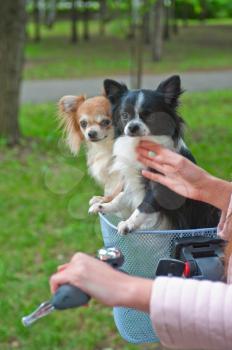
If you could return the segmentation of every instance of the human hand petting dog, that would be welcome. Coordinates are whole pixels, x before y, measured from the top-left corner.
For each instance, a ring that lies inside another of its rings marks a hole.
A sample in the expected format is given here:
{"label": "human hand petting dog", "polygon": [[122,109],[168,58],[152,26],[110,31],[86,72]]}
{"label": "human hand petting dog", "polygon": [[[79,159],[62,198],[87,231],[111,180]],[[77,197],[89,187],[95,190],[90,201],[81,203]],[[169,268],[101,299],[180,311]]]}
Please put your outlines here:
{"label": "human hand petting dog", "polygon": [[231,191],[232,193],[232,185],[228,182],[217,178],[211,175],[204,170],[181,155],[174,152],[160,145],[151,142],[141,141],[137,149],[138,155],[138,160],[143,163],[147,167],[153,169],[159,172],[158,174],[148,170],[142,170],[143,176],[154,181],[166,186],[175,192],[185,197],[209,203],[222,210],[227,208]]}
{"label": "human hand petting dog", "polygon": [[153,281],[146,279],[127,275],[114,269],[106,263],[83,253],[76,253],[72,258],[69,263],[59,266],[56,273],[52,275],[50,282],[51,292],[55,293],[59,286],[68,283],[77,287],[107,306],[118,306],[133,307],[145,312],[149,312],[149,307],[152,285]]}

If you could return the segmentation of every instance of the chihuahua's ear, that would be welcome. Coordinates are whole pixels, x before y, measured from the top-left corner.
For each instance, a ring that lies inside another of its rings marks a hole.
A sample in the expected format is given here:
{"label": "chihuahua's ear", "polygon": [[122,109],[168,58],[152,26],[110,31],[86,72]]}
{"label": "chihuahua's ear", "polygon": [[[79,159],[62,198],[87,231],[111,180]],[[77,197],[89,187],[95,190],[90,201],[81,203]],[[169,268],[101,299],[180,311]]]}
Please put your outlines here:
{"label": "chihuahua's ear", "polygon": [[62,113],[68,113],[77,112],[77,111],[80,106],[86,99],[87,98],[83,95],[78,96],[66,95],[61,98],[59,102],[59,108]]}
{"label": "chihuahua's ear", "polygon": [[80,129],[77,114],[79,108],[86,99],[86,97],[81,95],[82,96],[73,96],[69,95],[61,98],[58,105],[59,106],[60,124],[64,131],[66,141],[71,151],[74,155],[78,154],[82,140],[83,140],[83,136]]}
{"label": "chihuahua's ear", "polygon": [[124,93],[128,91],[128,89],[126,85],[110,79],[106,79],[103,83],[105,92],[105,96],[109,99],[112,104],[117,103],[120,98]]}
{"label": "chihuahua's ear", "polygon": [[174,75],[162,82],[161,82],[156,91],[160,92],[164,97],[166,103],[172,106],[173,107],[177,107],[178,105],[178,101],[179,97],[183,92],[182,88],[181,87],[181,81],[179,76],[178,75]]}

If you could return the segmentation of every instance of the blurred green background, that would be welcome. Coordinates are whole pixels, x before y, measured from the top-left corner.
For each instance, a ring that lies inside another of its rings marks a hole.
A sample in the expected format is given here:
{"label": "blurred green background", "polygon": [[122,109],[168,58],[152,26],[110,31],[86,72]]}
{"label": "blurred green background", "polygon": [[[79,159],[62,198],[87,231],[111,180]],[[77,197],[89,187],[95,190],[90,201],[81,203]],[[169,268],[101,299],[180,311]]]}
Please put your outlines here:
{"label": "blurred green background", "polygon": [[[158,349],[156,345],[137,346],[126,343],[119,335],[112,319],[112,310],[92,300],[89,308],[54,313],[28,329],[22,327],[21,318],[50,296],[48,280],[58,265],[64,263],[78,250],[93,254],[103,245],[97,217],[87,215],[89,197],[103,192],[87,174],[84,148],[76,158],[71,156],[63,143],[57,120],[57,101],[46,98],[50,91],[44,91],[44,103],[38,103],[29,100],[21,105],[17,120],[20,132],[15,143],[10,142],[9,132],[5,134],[0,112],[0,243],[1,248],[0,267],[0,349],[41,350],[107,350]],[[140,45],[143,63],[141,75],[155,76],[161,73],[167,76],[173,73],[190,73],[190,80],[194,78],[194,73],[201,73],[203,79],[206,72],[216,72],[226,76],[232,72],[232,1],[220,0],[191,0],[161,1],[163,14],[162,35],[162,55],[155,58],[153,43],[154,38],[153,23],[158,0],[141,2],[138,27],[143,36],[140,42],[133,27],[133,1],[27,1],[26,43],[24,53],[23,84],[40,80],[47,81],[51,79],[77,79],[76,83],[80,89],[84,78],[99,78],[99,94],[101,90],[101,83],[106,76],[117,75],[129,77],[132,68],[137,72],[137,63],[132,54],[133,45]],[[231,102],[232,98],[232,85],[218,88],[216,77],[214,83],[202,92],[200,83],[195,92],[186,92],[182,98],[181,113],[186,122],[186,141],[201,166],[219,177],[231,180],[232,170],[231,154],[232,124]]]}

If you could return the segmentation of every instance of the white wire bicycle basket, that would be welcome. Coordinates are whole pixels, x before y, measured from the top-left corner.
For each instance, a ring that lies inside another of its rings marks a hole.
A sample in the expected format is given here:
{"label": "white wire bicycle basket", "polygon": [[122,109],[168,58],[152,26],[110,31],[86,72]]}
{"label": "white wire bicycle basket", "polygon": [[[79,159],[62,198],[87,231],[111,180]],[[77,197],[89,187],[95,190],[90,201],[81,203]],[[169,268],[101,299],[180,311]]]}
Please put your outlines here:
{"label": "white wire bicycle basket", "polygon": [[[201,237],[215,238],[218,230],[215,228],[188,230],[175,230],[160,231],[144,230],[136,231],[124,236],[120,235],[117,230],[117,225],[119,220],[116,216],[99,214],[101,227],[104,243],[106,247],[118,247],[124,256],[124,262],[121,269],[131,275],[154,279],[156,270],[160,259],[170,258],[174,242],[179,239]],[[128,342],[136,344],[160,342],[152,326],[150,318],[148,314],[134,309],[121,307],[115,307],[113,311],[116,326],[121,336]]]}

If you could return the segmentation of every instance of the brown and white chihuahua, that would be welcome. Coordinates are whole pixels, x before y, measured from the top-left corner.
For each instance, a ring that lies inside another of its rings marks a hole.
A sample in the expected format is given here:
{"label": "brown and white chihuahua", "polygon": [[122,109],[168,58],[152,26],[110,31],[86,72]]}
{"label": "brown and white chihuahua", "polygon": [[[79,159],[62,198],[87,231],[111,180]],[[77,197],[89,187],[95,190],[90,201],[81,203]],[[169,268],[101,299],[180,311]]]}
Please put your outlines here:
{"label": "brown and white chihuahua", "polygon": [[108,99],[103,96],[98,96],[87,99],[84,95],[78,96],[67,95],[61,98],[59,102],[59,109],[61,120],[61,124],[64,130],[66,141],[71,151],[74,155],[78,154],[82,142],[85,141],[87,148],[87,162],[89,173],[96,181],[100,185],[104,188],[104,197],[96,196],[90,200],[90,205],[100,202],[110,202],[122,189],[119,173],[117,172],[111,172],[113,160],[114,129],[112,123],[111,105]]}

